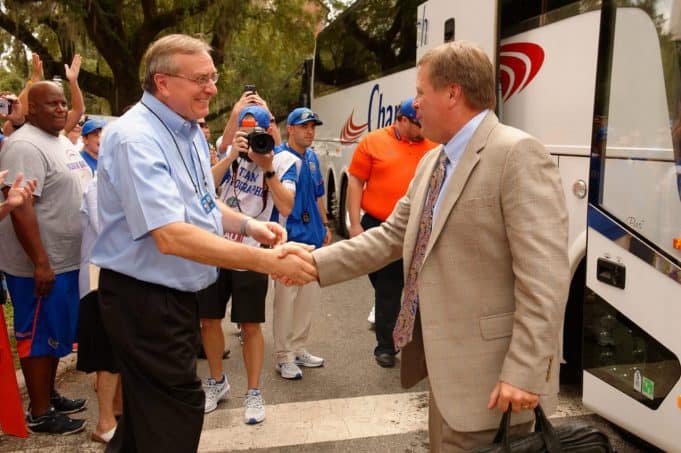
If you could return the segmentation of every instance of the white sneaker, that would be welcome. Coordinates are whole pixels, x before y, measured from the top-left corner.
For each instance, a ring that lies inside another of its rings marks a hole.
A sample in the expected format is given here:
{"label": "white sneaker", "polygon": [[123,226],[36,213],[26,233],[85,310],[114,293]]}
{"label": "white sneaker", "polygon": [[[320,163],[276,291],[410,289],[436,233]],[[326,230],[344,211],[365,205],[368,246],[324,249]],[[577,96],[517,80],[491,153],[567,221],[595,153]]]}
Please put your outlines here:
{"label": "white sneaker", "polygon": [[367,321],[372,324],[375,324],[375,305],[373,305],[371,310],[368,316]]}
{"label": "white sneaker", "polygon": [[320,357],[315,356],[306,351],[303,351],[302,354],[296,356],[295,361],[296,365],[305,367],[312,368],[320,367],[324,365],[324,359]]}
{"label": "white sneaker", "polygon": [[256,424],[262,422],[265,418],[265,408],[261,393],[258,389],[250,389],[247,393],[245,399],[244,422],[247,424]]}
{"label": "white sneaker", "polygon": [[203,385],[203,389],[205,394],[205,407],[204,412],[207,413],[214,411],[217,407],[219,401],[227,398],[230,387],[226,374],[223,373],[222,378],[223,383],[218,383],[214,378],[208,378]]}
{"label": "white sneaker", "polygon": [[285,362],[283,363],[277,363],[276,368],[277,372],[283,377],[281,378],[290,379],[302,379],[302,372],[298,366],[293,362]]}

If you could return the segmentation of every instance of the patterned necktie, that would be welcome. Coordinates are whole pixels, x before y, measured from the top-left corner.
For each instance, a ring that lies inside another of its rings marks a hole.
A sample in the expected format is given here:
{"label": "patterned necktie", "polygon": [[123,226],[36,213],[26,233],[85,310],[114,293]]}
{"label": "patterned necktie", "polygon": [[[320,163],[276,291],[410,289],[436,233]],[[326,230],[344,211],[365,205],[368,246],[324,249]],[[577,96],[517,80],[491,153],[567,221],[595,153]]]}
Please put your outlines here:
{"label": "patterned necktie", "polygon": [[419,302],[417,277],[425,256],[426,249],[432,229],[433,209],[438,198],[444,178],[448,157],[442,150],[438,164],[432,174],[421,218],[415,247],[405,286],[404,295],[396,325],[393,331],[393,339],[396,350],[400,350],[412,340],[415,317]]}

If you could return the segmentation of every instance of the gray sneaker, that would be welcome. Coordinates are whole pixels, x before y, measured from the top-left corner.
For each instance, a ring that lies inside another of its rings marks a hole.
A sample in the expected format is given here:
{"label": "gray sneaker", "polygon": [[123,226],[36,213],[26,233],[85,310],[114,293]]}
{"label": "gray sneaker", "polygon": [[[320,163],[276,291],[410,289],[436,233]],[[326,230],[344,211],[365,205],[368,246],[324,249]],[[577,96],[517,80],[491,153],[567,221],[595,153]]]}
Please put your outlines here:
{"label": "gray sneaker", "polygon": [[212,378],[208,378],[203,385],[203,389],[205,394],[205,407],[204,412],[207,413],[214,411],[217,407],[219,401],[226,399],[230,388],[226,374],[223,373],[221,384]]}
{"label": "gray sneaker", "polygon": [[265,418],[265,408],[261,393],[258,389],[250,389],[247,393],[245,399],[244,422],[247,424],[256,424],[262,422]]}
{"label": "gray sneaker", "polygon": [[320,367],[324,365],[324,359],[320,357],[315,356],[306,351],[304,351],[295,357],[295,365],[301,366],[309,368],[313,368]]}
{"label": "gray sneaker", "polygon": [[298,366],[293,362],[285,362],[283,363],[277,363],[276,368],[277,372],[283,377],[281,378],[290,379],[302,379],[302,372]]}

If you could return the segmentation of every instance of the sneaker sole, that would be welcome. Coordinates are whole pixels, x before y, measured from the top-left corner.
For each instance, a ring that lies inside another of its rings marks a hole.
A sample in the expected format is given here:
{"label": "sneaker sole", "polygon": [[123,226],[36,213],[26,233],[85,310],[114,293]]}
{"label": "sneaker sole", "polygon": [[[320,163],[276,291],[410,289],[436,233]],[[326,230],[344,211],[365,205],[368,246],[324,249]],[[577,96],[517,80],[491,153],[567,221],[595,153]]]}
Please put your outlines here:
{"label": "sneaker sole", "polygon": [[280,369],[279,368],[275,368],[275,369],[280,376],[285,379],[290,380],[298,380],[302,379],[302,374],[297,374],[292,376],[290,375],[284,375]]}
{"label": "sneaker sole", "polygon": [[264,415],[261,419],[255,418],[244,419],[245,424],[250,425],[254,425],[262,422],[265,418]]}
{"label": "sneaker sole", "polygon": [[59,433],[46,432],[42,431],[35,431],[29,426],[27,426],[28,431],[29,431],[34,434],[51,435],[60,435],[64,436],[74,434],[76,434],[85,430],[87,424],[86,420],[80,427],[73,430],[63,432]]}
{"label": "sneaker sole", "polygon": [[316,368],[323,367],[325,362],[321,362],[320,364],[311,364],[304,362],[295,361],[294,363],[298,366],[300,367],[301,366],[307,368]]}

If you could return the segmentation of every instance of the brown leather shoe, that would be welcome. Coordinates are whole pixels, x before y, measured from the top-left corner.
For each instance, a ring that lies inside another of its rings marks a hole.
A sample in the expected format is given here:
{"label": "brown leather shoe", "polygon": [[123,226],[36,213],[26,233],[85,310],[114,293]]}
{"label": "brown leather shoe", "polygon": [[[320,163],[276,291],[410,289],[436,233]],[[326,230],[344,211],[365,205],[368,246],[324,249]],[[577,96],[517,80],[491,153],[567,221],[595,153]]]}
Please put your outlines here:
{"label": "brown leather shoe", "polygon": [[395,356],[391,354],[387,353],[381,353],[377,355],[375,355],[375,359],[378,364],[382,367],[387,368],[391,368],[395,366]]}

